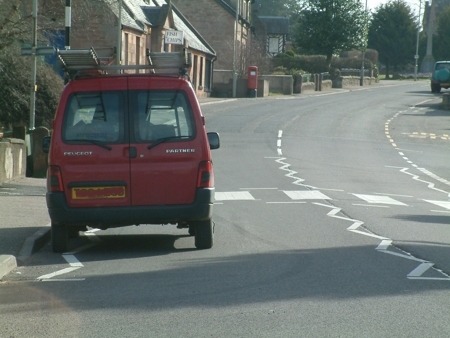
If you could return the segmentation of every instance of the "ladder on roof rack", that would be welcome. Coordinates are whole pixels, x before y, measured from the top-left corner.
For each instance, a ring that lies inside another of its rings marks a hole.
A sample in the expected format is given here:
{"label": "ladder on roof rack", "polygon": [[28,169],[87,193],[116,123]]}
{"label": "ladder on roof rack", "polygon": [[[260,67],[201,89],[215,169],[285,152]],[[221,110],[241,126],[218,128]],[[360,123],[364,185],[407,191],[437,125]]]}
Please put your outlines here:
{"label": "ladder on roof rack", "polygon": [[80,67],[87,68],[96,67],[100,65],[100,62],[96,52],[92,47],[88,50],[57,50],[58,57],[61,62],[63,66],[64,70],[69,70]]}
{"label": "ladder on roof rack", "polygon": [[161,52],[151,52],[147,49],[146,55],[149,65],[111,65],[103,63],[93,48],[86,50],[57,50],[58,57],[63,66],[63,70],[68,73],[75,73],[79,71],[87,71],[91,70],[106,71],[134,70],[149,69],[157,70],[160,69],[176,69],[178,73],[186,74],[186,71],[181,72],[182,69],[189,68],[191,67],[191,53],[187,53],[185,48],[180,52],[173,52],[169,53]]}

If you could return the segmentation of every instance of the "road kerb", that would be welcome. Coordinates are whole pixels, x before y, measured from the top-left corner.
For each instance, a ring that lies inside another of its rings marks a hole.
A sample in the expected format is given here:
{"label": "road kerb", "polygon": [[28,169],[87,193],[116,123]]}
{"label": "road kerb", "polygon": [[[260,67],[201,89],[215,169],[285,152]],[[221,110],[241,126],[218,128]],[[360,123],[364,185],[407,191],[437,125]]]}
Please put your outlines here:
{"label": "road kerb", "polygon": [[0,255],[0,279],[1,279],[10,272],[17,267],[17,262],[15,257],[11,255]]}

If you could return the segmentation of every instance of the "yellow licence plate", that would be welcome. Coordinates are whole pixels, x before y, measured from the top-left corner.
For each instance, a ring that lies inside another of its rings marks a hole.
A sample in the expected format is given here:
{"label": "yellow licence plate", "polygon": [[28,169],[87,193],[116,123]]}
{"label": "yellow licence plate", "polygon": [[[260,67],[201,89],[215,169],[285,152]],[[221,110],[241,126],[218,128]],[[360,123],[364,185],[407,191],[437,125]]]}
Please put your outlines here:
{"label": "yellow licence plate", "polygon": [[72,199],[77,200],[102,199],[118,199],[126,197],[125,188],[124,186],[107,186],[103,187],[88,187],[72,188]]}

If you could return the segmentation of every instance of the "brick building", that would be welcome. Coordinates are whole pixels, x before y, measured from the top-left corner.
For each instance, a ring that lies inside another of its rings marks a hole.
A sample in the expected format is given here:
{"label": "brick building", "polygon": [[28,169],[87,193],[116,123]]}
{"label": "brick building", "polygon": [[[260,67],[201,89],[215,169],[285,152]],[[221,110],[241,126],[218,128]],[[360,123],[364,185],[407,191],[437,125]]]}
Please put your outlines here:
{"label": "brick building", "polygon": [[[216,54],[214,50],[175,6],[164,0],[122,0],[122,6],[119,19],[119,1],[100,0],[96,1],[84,0],[71,1],[70,49],[87,49],[93,47],[100,56],[112,63],[117,61],[116,49],[119,44],[119,23],[120,25],[120,63],[128,65],[147,64],[146,51],[148,49],[153,52],[175,52],[186,48],[192,55],[193,64],[190,70],[191,80],[199,97],[209,96],[212,85],[212,75]],[[39,0],[41,20],[48,20],[58,23],[53,30],[54,36],[60,36],[65,28],[60,26],[64,19],[64,0]],[[165,42],[165,34],[169,31],[183,31],[184,41],[179,44],[169,44]],[[62,48],[60,39],[53,39],[60,42],[57,47]]]}
{"label": "brick building", "polygon": [[[251,8],[252,2],[251,0],[172,0],[172,2],[194,26],[198,31],[211,45],[217,53],[217,60],[215,66],[215,70],[234,70],[233,66],[235,41],[237,41],[236,45],[238,58],[237,63],[240,71],[244,73],[246,49],[251,43],[252,28],[251,19],[252,13]],[[239,2],[239,22],[236,34],[236,11]]]}

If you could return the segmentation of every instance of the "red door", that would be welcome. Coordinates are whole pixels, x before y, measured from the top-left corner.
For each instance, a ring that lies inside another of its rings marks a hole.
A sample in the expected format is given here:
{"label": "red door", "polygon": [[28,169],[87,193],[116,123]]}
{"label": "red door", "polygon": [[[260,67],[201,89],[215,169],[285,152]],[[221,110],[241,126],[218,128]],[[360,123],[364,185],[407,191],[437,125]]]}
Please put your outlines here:
{"label": "red door", "polygon": [[64,108],[64,119],[57,119],[62,122],[61,135],[62,139],[61,148],[53,152],[60,156],[65,165],[61,166],[63,182],[65,186],[66,198],[71,207],[85,207],[126,206],[131,204],[130,164],[126,114],[127,100],[127,79],[118,77],[113,79],[96,79],[75,81],[69,84],[71,93],[67,98],[67,104]]}
{"label": "red door", "polygon": [[202,154],[202,148],[198,141],[199,129],[196,123],[188,96],[187,91],[192,90],[186,81],[176,78],[140,77],[142,78],[129,78],[130,148],[132,155],[130,161],[131,167],[132,205],[172,205],[189,204],[194,201],[197,183],[198,168]]}

